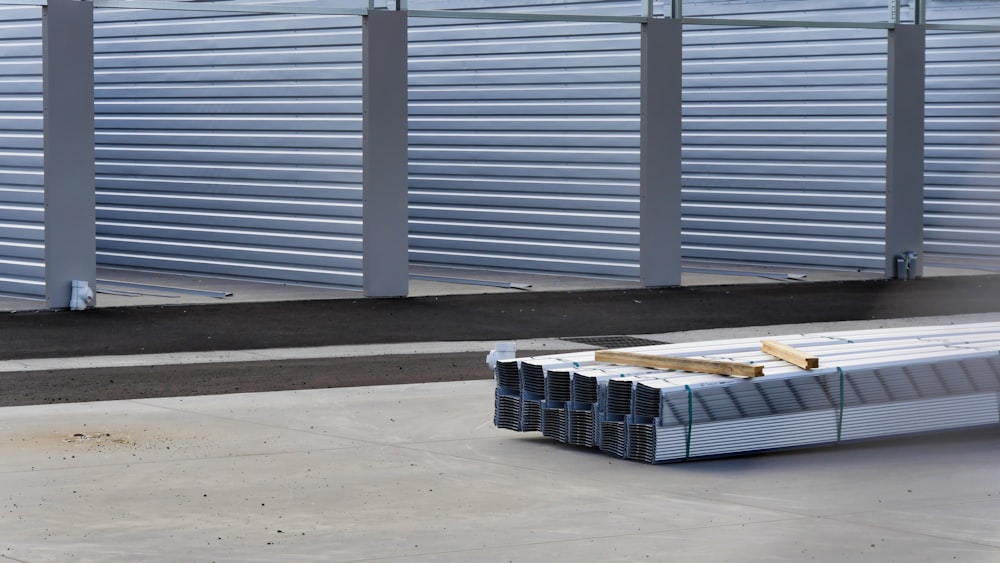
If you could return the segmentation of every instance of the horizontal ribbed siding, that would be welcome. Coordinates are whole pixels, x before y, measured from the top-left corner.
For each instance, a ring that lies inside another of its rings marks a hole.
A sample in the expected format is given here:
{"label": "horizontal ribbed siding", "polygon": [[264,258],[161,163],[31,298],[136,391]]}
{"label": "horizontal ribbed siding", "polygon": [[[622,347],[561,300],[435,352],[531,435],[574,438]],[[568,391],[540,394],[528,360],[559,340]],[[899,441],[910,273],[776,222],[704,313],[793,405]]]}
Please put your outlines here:
{"label": "horizontal ribbed siding", "polygon": [[[361,284],[360,19],[346,17],[232,14],[134,10],[97,10],[98,231],[100,264],[350,287]],[[410,20],[410,203],[411,259],[415,262],[633,278],[638,276],[638,24]],[[885,32],[841,29],[763,29],[690,26],[685,30],[683,244],[687,261],[881,270],[884,258]],[[932,262],[1000,265],[1000,166],[996,148],[1000,135],[1000,43],[995,34],[931,32],[928,43],[926,250]],[[0,292],[41,296],[45,277],[41,157],[40,21],[38,8],[2,8],[0,83]],[[884,0],[758,2],[687,0],[685,15],[878,22],[888,16]],[[480,1],[462,3],[478,9],[636,15],[637,2],[574,2],[544,7]],[[995,2],[951,0],[931,3],[931,21],[999,22]],[[411,5],[414,9],[447,7],[431,1]]]}
{"label": "horizontal ribbed siding", "polygon": [[0,7],[0,118],[0,294],[39,298],[45,296],[43,166],[42,143],[42,81],[41,12],[40,8]]}
{"label": "horizontal ribbed siding", "polygon": [[95,62],[97,135],[98,262],[104,266],[120,266],[356,288],[361,286],[361,88],[360,17],[243,14],[99,9],[96,14]]}
{"label": "horizontal ribbed siding", "polygon": [[[413,262],[589,275],[636,276],[638,252],[638,104],[639,25],[632,24],[537,22],[491,22],[411,18],[409,78],[410,255]],[[568,13],[621,15],[638,10],[636,3],[607,2],[566,6]],[[476,8],[530,11],[559,11],[560,7],[500,7],[477,3]],[[436,8],[430,2],[412,8]]]}
{"label": "horizontal ribbed siding", "polygon": [[[882,270],[884,263],[886,40],[885,31],[787,28],[735,28],[712,26],[687,26],[684,34],[683,255],[688,260],[781,266]],[[794,20],[877,21],[886,19],[885,1],[793,1],[789,2],[686,2],[684,15]]]}
{"label": "horizontal ribbed siding", "polygon": [[[410,117],[411,256],[414,261],[633,278],[638,277],[638,100],[639,26],[622,24],[415,21],[411,24]],[[876,270],[883,268],[886,32],[882,31],[688,27],[684,47],[683,255],[686,260]],[[889,12],[882,0],[829,1],[817,2],[685,2],[685,15],[884,22]],[[635,15],[639,9],[633,2],[572,3],[543,7],[476,2],[475,8]]]}
{"label": "horizontal ribbed siding", "polygon": [[[925,250],[928,262],[1000,268],[1000,122],[1000,33],[959,33],[930,31],[928,35],[925,209]],[[994,2],[959,1],[931,3],[929,14],[931,21],[942,23],[1000,23],[1000,7]]]}

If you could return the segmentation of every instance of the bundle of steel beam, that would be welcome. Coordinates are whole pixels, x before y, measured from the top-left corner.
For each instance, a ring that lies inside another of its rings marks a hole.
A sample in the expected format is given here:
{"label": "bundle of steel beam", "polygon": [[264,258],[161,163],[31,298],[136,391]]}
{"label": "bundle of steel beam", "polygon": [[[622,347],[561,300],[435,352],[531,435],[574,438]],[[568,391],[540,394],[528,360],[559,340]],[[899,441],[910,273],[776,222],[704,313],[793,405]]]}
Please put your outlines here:
{"label": "bundle of steel beam", "polygon": [[497,361],[494,371],[497,385],[495,396],[495,409],[494,424],[499,428],[517,431],[530,431],[534,428],[525,428],[522,421],[523,416],[519,364],[516,360]]}
{"label": "bundle of steel beam", "polygon": [[536,432],[565,443],[598,448],[614,456],[654,463],[693,459],[1000,423],[1000,323],[975,324],[823,333],[768,337],[821,359],[820,367],[804,369],[761,351],[761,341],[755,338],[637,347],[620,350],[648,355],[731,361],[763,366],[765,376],[747,379],[595,361],[594,351],[519,359],[496,363],[496,426],[511,430]]}

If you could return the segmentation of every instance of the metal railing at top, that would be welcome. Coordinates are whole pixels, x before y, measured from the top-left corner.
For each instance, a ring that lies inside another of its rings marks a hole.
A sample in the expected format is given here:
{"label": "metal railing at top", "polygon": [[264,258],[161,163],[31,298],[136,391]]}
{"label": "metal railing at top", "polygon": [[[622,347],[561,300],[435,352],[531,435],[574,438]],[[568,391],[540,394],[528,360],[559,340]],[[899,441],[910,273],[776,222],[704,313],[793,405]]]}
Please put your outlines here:
{"label": "metal railing at top", "polygon": [[[478,19],[500,21],[551,21],[574,22],[641,23],[657,16],[655,0],[638,0],[639,13],[635,15],[605,15],[562,13],[487,11],[463,9],[428,10],[410,10],[407,0],[387,0],[382,6],[375,0],[367,0],[367,6],[343,7],[314,3],[309,5],[253,3],[231,3],[225,0],[180,1],[176,0],[89,0],[98,8],[136,9],[277,14],[309,14],[363,16],[374,10],[383,9],[405,11],[412,17],[431,18]],[[688,17],[684,15],[684,0],[665,0],[662,4],[663,17],[682,20],[685,25],[706,25],[748,27],[846,28],[853,29],[891,29],[902,23],[924,24],[930,30],[959,31],[1000,32],[1000,24],[960,23],[936,23],[928,20],[927,9],[929,0],[912,0],[910,21],[902,21],[901,0],[887,0],[887,20],[878,22],[848,21],[788,20],[719,17]],[[0,6],[47,6],[47,0],[0,0]]]}
{"label": "metal railing at top", "polygon": [[304,5],[284,4],[248,4],[211,1],[188,2],[165,0],[92,0],[95,7],[100,8],[113,8],[190,11],[252,13],[273,14],[305,14],[365,16],[373,6],[345,7],[338,7],[319,4]]}
{"label": "metal railing at top", "polygon": [[[954,23],[935,23],[927,21],[927,9],[929,0],[912,0],[909,21],[904,21],[901,0],[887,0],[887,21],[846,21],[792,20],[720,17],[715,16],[693,17],[685,16],[684,0],[663,0],[662,5],[662,17],[681,20],[684,25],[707,25],[741,27],[787,27],[810,28],[890,29],[902,24],[921,24],[932,30],[975,31],[1000,32],[1000,24]],[[409,9],[408,0],[388,0],[387,9],[406,10],[411,17],[502,20],[515,21],[563,21],[629,23],[643,23],[656,16],[656,6],[661,3],[651,0],[639,0],[641,14],[619,16],[574,14],[570,13],[531,13],[469,10],[465,9],[445,10],[431,10]],[[375,9],[374,0],[369,0],[371,9]]]}

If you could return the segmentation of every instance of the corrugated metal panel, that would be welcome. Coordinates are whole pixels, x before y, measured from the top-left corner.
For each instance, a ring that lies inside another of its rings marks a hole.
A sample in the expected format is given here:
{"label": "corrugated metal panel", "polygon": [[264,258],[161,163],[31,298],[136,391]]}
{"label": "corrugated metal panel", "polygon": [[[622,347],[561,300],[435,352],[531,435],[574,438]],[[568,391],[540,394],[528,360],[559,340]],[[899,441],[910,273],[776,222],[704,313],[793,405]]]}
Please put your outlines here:
{"label": "corrugated metal panel", "polygon": [[762,369],[767,376],[742,380],[710,373],[688,373],[612,363],[598,351],[568,353],[496,362],[495,425],[520,432],[542,431],[543,435],[563,442],[602,449],[609,454],[652,463],[851,440],[997,423],[999,414],[997,391],[1000,387],[1000,322],[950,326],[936,326],[777,336],[777,340],[824,359],[822,365],[806,370],[761,352],[758,337],[682,344],[660,344],[617,351],[655,357],[678,356],[715,360],[722,358]]}
{"label": "corrugated metal panel", "polygon": [[97,135],[98,260],[101,265],[163,270],[357,288],[361,286],[361,20],[357,17],[97,9],[96,17],[95,63]]}
{"label": "corrugated metal panel", "polygon": [[[699,27],[687,26],[684,39],[683,255],[686,259],[800,267],[843,268],[880,271],[884,266],[884,229],[886,70],[886,33],[880,30]],[[885,0],[819,1],[775,2],[685,2],[685,15],[794,20],[847,21],[883,21],[888,17]]]}
{"label": "corrugated metal panel", "polygon": [[[961,33],[930,31],[928,35],[925,209],[925,249],[928,263],[968,265],[993,269],[1000,268],[1000,129],[1000,33]],[[929,20],[936,23],[1000,23],[1000,6],[995,2],[960,0],[932,2],[928,12]]]}
{"label": "corrugated metal panel", "polygon": [[[638,25],[618,24],[417,21],[412,23],[410,79],[411,257],[412,261],[631,278],[638,276]],[[878,270],[884,266],[885,31],[726,28],[689,26],[685,33],[683,246],[686,260]],[[685,2],[685,15],[884,22],[888,12],[883,0],[822,1],[818,2]],[[603,2],[597,4],[569,3],[547,9],[578,13],[636,14],[636,3]],[[537,5],[512,10],[542,11]]]}
{"label": "corrugated metal panel", "polygon": [[[410,18],[410,254],[412,262],[593,275],[638,276],[638,101],[639,28],[638,24],[533,22],[491,22]],[[639,6],[634,2],[564,5],[566,11],[581,14],[636,14]],[[492,10],[505,9],[497,3],[464,2],[460,5]],[[522,7],[511,10],[541,12],[545,6]],[[423,1],[413,9],[441,7]]]}
{"label": "corrugated metal panel", "polygon": [[[358,287],[360,279],[360,20],[336,17],[97,10],[97,46],[99,251],[101,264]],[[415,262],[635,278],[638,273],[638,26],[633,24],[416,20],[411,21],[411,258]],[[684,255],[687,260],[879,270],[883,264],[885,35],[882,31],[724,28],[688,27],[685,39]],[[995,139],[995,36],[987,34],[936,34],[930,40],[927,252],[947,259],[996,262],[998,237]],[[4,279],[42,280],[41,220],[39,62],[19,59],[27,44],[16,19],[5,24],[9,102],[0,127],[11,146],[0,190],[0,262]],[[888,14],[884,0],[754,2],[746,0],[687,0],[685,15],[878,22]],[[543,7],[468,0],[469,8],[635,15],[637,2],[569,2]],[[415,8],[455,7],[434,1],[411,4]],[[986,5],[965,0],[946,3],[951,8]],[[32,79],[18,73],[35,63]]]}
{"label": "corrugated metal panel", "polygon": [[41,298],[45,295],[43,167],[42,146],[42,83],[41,8],[0,7],[0,294]]}

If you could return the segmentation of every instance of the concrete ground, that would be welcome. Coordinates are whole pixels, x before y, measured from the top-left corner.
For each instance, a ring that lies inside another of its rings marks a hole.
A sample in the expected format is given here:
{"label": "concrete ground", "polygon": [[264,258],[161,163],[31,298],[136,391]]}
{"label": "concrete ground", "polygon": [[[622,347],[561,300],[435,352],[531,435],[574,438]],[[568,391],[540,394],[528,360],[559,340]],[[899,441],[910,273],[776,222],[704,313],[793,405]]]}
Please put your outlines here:
{"label": "concrete ground", "polygon": [[[556,561],[999,561],[1000,549],[1000,426],[855,444],[656,466],[615,459],[594,450],[562,445],[534,433],[520,434],[492,426],[493,386],[482,353],[481,380],[8,407],[0,409],[0,560],[21,561]],[[649,336],[674,342],[802,331],[1000,320],[992,314],[682,332]],[[437,343],[441,353],[469,347],[470,343]],[[156,362],[149,357],[122,356],[118,362]]]}
{"label": "concrete ground", "polygon": [[484,359],[496,336],[517,338],[521,356],[586,346],[561,337],[611,333],[675,342],[828,330],[1000,320],[1000,277],[904,282],[776,282],[655,291],[616,286],[548,291],[470,286],[471,295],[448,294],[395,301],[303,296],[289,303],[113,307],[80,313],[24,311],[0,317],[0,404],[17,405],[0,408],[0,561],[523,561],[1000,561],[1000,425],[940,434],[658,466],[620,460],[599,452],[493,427],[493,384]]}
{"label": "concrete ground", "polygon": [[2,408],[0,560],[23,561],[805,561],[997,561],[1000,556],[1000,452],[997,427],[942,435],[662,466],[621,461],[590,450],[563,446],[536,436],[500,431],[490,425],[491,381],[467,382]]}

